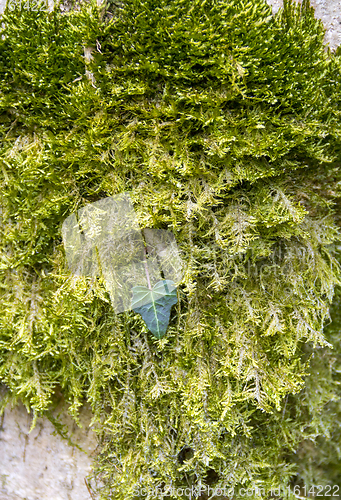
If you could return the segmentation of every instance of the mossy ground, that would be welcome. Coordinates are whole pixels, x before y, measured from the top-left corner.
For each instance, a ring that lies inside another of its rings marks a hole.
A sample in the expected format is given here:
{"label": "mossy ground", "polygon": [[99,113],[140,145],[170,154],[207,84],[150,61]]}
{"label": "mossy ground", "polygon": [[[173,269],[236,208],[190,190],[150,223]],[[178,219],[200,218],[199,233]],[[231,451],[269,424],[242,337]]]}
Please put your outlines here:
{"label": "mossy ground", "polygon": [[[340,208],[340,52],[324,51],[324,30],[306,1],[301,7],[287,1],[282,12],[273,17],[265,0],[218,0],[127,0],[109,3],[103,12],[93,2],[63,14],[60,10],[6,11],[2,20],[0,47],[1,316],[0,351],[0,376],[10,399],[20,399],[38,416],[49,410],[56,387],[60,387],[74,417],[85,400],[90,402],[103,444],[95,473],[103,484],[98,489],[99,498],[131,499],[141,497],[135,490],[140,487],[206,485],[234,489],[257,486],[265,491],[259,498],[268,498],[272,488],[282,486],[286,498],[293,498],[285,488],[293,480],[339,482],[340,412],[339,388],[340,360],[339,319],[326,329],[335,288],[341,282],[338,252]],[[140,226],[172,230],[181,251],[185,271],[166,336],[159,341],[151,337],[140,316],[131,311],[117,315],[113,310],[102,279],[75,277],[68,272],[60,229],[65,218],[83,205],[125,191],[130,191]],[[312,464],[308,441],[317,439],[320,452]],[[293,459],[301,442],[302,460]]]}

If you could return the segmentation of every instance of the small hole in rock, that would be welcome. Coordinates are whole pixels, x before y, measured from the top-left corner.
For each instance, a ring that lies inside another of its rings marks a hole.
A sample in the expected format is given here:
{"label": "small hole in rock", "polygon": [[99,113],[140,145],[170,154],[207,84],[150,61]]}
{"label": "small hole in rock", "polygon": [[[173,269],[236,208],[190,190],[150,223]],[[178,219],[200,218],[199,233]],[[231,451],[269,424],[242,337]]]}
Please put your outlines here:
{"label": "small hole in rock", "polygon": [[212,485],[213,484],[218,480],[219,476],[217,472],[213,469],[208,469],[206,475],[205,480],[208,485]]}
{"label": "small hole in rock", "polygon": [[194,450],[189,447],[185,447],[179,452],[178,456],[178,460],[180,464],[183,464],[185,460],[186,461],[192,458],[194,454]]}

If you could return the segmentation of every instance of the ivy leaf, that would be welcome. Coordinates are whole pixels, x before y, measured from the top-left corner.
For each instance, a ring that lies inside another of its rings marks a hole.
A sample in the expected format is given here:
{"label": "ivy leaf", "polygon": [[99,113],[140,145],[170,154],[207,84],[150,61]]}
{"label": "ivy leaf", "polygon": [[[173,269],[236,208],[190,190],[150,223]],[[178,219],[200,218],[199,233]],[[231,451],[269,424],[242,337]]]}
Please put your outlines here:
{"label": "ivy leaf", "polygon": [[155,337],[159,339],[165,335],[169,322],[171,306],[177,303],[177,295],[175,286],[173,280],[163,280],[158,282],[151,288],[139,285],[132,288],[133,293],[132,302],[132,309],[141,315],[148,328]]}

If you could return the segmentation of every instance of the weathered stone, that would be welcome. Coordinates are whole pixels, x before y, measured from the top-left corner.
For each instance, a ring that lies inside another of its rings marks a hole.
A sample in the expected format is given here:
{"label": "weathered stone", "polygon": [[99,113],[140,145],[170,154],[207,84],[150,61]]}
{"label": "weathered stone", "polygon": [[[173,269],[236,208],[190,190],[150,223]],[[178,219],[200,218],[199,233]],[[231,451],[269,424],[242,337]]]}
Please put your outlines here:
{"label": "weathered stone", "polygon": [[[80,414],[80,421],[83,427],[80,429],[64,409],[58,419],[63,424],[67,426],[70,440],[64,439],[57,433],[52,423],[46,418],[39,418],[35,428],[29,433],[33,416],[20,404],[13,408],[6,408],[1,420],[0,437],[0,500],[84,500],[91,497],[85,483],[86,476],[90,474],[92,469],[92,455],[96,448],[97,442],[95,434],[89,427],[92,413],[87,405],[82,408]],[[63,407],[59,407],[52,413],[55,418]],[[77,444],[83,451],[76,446]]]}

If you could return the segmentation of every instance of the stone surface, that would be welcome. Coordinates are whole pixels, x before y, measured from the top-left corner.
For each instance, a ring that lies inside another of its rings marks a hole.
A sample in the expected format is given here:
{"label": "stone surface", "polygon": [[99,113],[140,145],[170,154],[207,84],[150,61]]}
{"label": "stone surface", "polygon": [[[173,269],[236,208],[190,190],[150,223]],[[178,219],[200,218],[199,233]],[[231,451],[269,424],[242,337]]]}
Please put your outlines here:
{"label": "stone surface", "polygon": [[[88,407],[83,408],[80,415],[81,429],[75,423],[64,411],[58,419],[68,427],[68,435],[73,445],[56,433],[55,428],[48,418],[38,419],[35,429],[29,432],[33,418],[21,404],[12,409],[7,407],[0,423],[0,500],[91,500],[90,494],[85,483],[85,478],[91,473],[93,457],[97,444],[96,436],[89,428],[91,413]],[[52,414],[56,417],[60,410],[56,409]],[[83,451],[79,450],[76,445],[80,446]]]}

